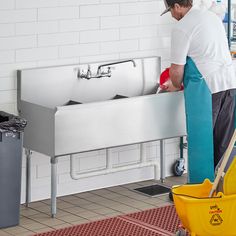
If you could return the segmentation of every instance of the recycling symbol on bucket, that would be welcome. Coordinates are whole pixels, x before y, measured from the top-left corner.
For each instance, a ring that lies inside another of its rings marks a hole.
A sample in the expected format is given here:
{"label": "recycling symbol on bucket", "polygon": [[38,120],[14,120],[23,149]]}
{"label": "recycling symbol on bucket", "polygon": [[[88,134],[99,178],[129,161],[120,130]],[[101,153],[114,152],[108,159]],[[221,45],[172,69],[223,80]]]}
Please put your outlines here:
{"label": "recycling symbol on bucket", "polygon": [[215,214],[211,217],[210,222],[210,224],[214,226],[220,225],[223,221],[223,220],[219,214]]}

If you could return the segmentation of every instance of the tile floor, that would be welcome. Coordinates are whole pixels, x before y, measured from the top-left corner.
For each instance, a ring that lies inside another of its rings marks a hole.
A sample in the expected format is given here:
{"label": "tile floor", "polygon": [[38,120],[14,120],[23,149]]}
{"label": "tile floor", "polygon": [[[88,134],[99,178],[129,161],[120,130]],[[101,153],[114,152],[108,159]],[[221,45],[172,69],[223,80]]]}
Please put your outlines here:
{"label": "tile floor", "polygon": [[[31,203],[27,209],[24,205],[21,206],[20,215],[20,222],[19,226],[2,229],[0,229],[0,236],[7,236],[11,235],[18,236],[28,236],[36,233],[49,231],[54,229],[58,229],[71,226],[115,216],[139,211],[149,209],[166,205],[173,204],[169,199],[168,193],[157,197],[151,197],[132,191],[133,189],[144,186],[149,186],[158,182],[156,181],[144,181],[125,185],[103,189],[61,197],[57,198],[57,213],[54,219],[50,218],[50,200],[47,200]],[[170,177],[166,178],[164,185],[169,186],[173,186],[171,185],[186,183],[187,179],[186,175],[179,177]]]}

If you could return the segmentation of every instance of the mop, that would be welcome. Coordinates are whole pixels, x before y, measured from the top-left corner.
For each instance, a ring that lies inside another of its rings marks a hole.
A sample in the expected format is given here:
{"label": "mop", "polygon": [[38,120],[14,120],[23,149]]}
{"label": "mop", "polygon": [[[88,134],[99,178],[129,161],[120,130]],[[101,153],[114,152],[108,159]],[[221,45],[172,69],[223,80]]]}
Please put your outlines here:
{"label": "mop", "polygon": [[233,149],[234,145],[236,141],[236,130],[235,130],[232,137],[228,147],[225,152],[223,160],[217,172],[217,175],[212,186],[212,188],[210,192],[209,197],[212,197],[218,186],[221,177],[224,177],[225,173],[225,168],[229,159],[231,153]]}

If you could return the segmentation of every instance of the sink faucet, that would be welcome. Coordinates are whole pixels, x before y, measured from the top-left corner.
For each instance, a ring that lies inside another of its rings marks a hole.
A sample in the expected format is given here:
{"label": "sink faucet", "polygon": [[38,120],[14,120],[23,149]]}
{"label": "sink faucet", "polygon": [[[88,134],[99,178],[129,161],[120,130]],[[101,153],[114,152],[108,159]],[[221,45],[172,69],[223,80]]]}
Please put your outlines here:
{"label": "sink faucet", "polygon": [[[91,67],[89,64],[88,67],[87,72],[85,72],[79,68],[78,69],[77,78],[80,79],[85,79],[90,80],[92,78],[98,78],[107,77],[111,77],[111,69],[112,69],[111,65],[114,65],[123,63],[132,62],[134,67],[136,67],[136,64],[134,60],[123,60],[125,61],[121,61],[110,63],[99,65],[97,69],[97,73],[96,74],[92,74]],[[107,66],[107,71],[101,71],[101,68]]]}
{"label": "sink faucet", "polygon": [[111,75],[111,67],[108,67],[108,71],[106,72],[101,72],[101,68],[107,66],[109,66],[123,63],[132,62],[134,67],[136,67],[136,64],[134,60],[123,60],[125,61],[121,61],[110,63],[99,65],[97,71],[97,76],[99,77],[103,77],[107,75],[109,78]]}
{"label": "sink faucet", "polygon": [[84,72],[82,69],[81,71],[79,67],[78,69],[77,78],[83,79],[87,79],[88,80],[92,78],[97,78],[93,76],[92,77],[91,67],[88,63],[88,67],[87,72]]}

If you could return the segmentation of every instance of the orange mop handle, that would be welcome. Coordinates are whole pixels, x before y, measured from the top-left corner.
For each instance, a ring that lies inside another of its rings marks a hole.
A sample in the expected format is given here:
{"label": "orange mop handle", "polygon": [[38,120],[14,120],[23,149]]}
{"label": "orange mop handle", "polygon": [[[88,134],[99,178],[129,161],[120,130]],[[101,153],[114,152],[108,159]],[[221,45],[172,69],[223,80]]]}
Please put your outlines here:
{"label": "orange mop handle", "polygon": [[212,188],[210,192],[209,197],[212,197],[213,193],[215,192],[218,185],[221,177],[225,174],[224,171],[225,168],[231,153],[233,149],[234,145],[236,141],[236,130],[234,130],[234,132],[229,144],[224,154],[224,157],[222,162],[218,170],[217,175],[214,181]]}

